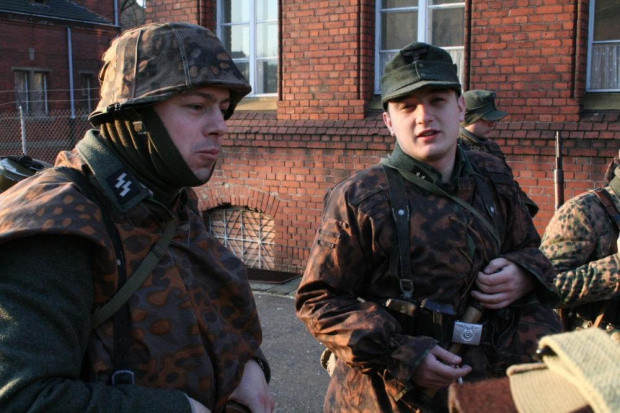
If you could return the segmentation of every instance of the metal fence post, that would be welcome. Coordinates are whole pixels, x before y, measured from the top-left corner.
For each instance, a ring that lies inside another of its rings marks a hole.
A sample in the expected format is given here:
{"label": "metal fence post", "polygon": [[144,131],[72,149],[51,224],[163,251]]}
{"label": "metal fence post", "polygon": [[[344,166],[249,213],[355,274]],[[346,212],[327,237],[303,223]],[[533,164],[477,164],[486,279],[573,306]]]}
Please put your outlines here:
{"label": "metal fence post", "polygon": [[20,120],[21,130],[22,150],[23,155],[25,156],[29,155],[27,154],[26,139],[26,133],[25,120],[23,114],[22,106],[20,104],[19,109]]}

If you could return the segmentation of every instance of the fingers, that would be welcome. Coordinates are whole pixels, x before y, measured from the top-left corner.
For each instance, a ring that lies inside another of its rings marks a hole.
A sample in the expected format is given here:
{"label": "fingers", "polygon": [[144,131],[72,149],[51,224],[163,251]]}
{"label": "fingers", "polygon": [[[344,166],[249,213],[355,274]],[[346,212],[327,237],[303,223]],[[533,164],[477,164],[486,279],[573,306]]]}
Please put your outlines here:
{"label": "fingers", "polygon": [[503,268],[511,264],[515,265],[510,261],[504,258],[503,259],[502,257],[491,260],[483,270],[483,273],[488,274],[493,274],[499,272]]}
{"label": "fingers", "polygon": [[462,360],[459,356],[439,346],[436,346],[431,349],[431,354],[440,362],[444,365],[456,365],[461,364]]}
{"label": "fingers", "polygon": [[473,298],[479,301],[482,306],[486,308],[495,310],[497,309],[501,309],[509,305],[513,301],[512,296],[505,292],[489,294],[486,294],[479,291],[474,290],[471,294]]}
{"label": "fingers", "polygon": [[[436,345],[420,364],[420,366],[416,369],[412,378],[415,383],[423,387],[431,389],[438,389],[447,386],[455,381],[459,378],[463,377],[471,372],[471,367],[467,366],[458,366],[461,360],[461,358]],[[446,364],[442,362],[447,360],[452,361],[459,361],[455,364]]]}

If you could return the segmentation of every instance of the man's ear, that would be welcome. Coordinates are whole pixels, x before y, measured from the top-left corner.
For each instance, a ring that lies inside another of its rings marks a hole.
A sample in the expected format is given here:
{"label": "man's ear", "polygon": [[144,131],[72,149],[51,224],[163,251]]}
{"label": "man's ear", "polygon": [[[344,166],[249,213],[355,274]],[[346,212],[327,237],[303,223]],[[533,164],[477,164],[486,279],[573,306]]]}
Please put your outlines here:
{"label": "man's ear", "polygon": [[465,103],[464,96],[461,94],[457,99],[457,103],[459,110],[459,122],[463,122],[464,121],[464,117],[466,105]]}
{"label": "man's ear", "polygon": [[384,123],[388,129],[391,135],[393,135],[393,127],[391,119],[389,114],[387,110],[385,111],[384,111],[382,115]]}

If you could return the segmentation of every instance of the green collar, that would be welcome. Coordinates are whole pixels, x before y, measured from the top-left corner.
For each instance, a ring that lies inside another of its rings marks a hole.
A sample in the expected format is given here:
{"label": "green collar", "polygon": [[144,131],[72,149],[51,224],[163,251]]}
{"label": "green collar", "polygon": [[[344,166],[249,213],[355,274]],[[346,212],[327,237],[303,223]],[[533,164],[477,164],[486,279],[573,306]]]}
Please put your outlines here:
{"label": "green collar", "polygon": [[97,130],[89,130],[86,135],[76,146],[77,150],[86,162],[93,172],[106,197],[111,201],[115,208],[124,213],[130,210],[145,199],[151,197],[152,193],[142,184],[135,178],[135,174],[123,163],[117,158],[112,150],[106,146],[103,139],[98,137],[99,133]]}

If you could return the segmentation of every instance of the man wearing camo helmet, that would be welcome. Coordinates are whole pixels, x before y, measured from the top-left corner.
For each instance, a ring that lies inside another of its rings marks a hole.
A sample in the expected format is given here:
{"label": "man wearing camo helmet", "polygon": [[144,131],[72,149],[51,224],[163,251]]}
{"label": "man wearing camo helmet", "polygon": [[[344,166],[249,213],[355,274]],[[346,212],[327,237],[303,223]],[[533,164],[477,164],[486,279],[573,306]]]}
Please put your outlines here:
{"label": "man wearing camo helmet", "polygon": [[[200,26],[182,23],[152,24],[129,30],[113,41],[104,57],[100,75],[101,101],[89,118],[98,129],[88,131],[73,151],[59,153],[54,168],[18,183],[0,196],[0,311],[2,315],[0,325],[0,404],[7,411],[222,412],[229,403],[240,403],[254,412],[271,412],[275,405],[267,384],[270,369],[260,350],[261,327],[243,264],[205,230],[195,194],[191,188],[209,181],[227,131],[226,121],[233,113],[238,102],[252,90],[215,34]],[[120,289],[132,285],[142,272],[146,276],[111,314],[100,311],[118,298]],[[150,272],[141,270],[146,262],[153,261]]]}
{"label": "man wearing camo helmet", "polygon": [[580,194],[569,200],[558,209],[547,226],[542,240],[541,249],[552,262],[557,272],[555,283],[561,298],[563,321],[567,330],[594,327],[598,327],[611,333],[615,340],[620,342],[620,237],[620,159],[617,155],[609,164],[601,187]]}
{"label": "man wearing camo helmet", "polygon": [[[541,303],[553,305],[558,298],[552,284],[552,265],[538,249],[540,240],[528,212],[517,206],[518,193],[505,163],[486,153],[462,151],[457,145],[459,122],[464,116],[464,104],[456,68],[446,50],[423,43],[412,43],[401,50],[387,63],[381,82],[384,122],[397,143],[392,154],[378,164],[357,173],[334,186],[325,198],[323,215],[296,298],[297,315],[336,358],[331,380],[324,403],[325,412],[376,412],[447,411],[446,387],[457,379],[476,380],[503,374],[509,364],[531,360],[539,336],[559,331],[559,321],[551,308],[545,309]],[[461,351],[449,352],[455,342],[463,347]],[[482,318],[464,316],[482,311]]]}

